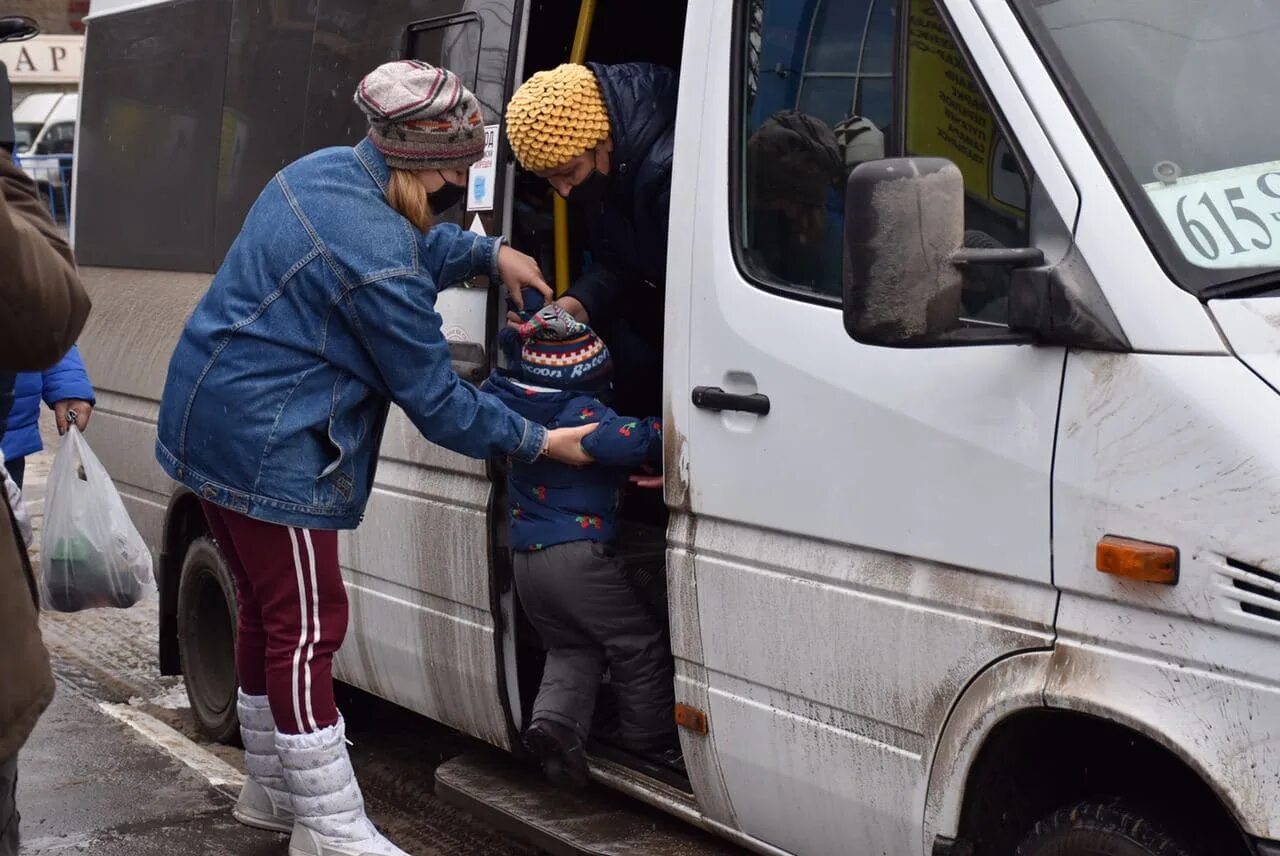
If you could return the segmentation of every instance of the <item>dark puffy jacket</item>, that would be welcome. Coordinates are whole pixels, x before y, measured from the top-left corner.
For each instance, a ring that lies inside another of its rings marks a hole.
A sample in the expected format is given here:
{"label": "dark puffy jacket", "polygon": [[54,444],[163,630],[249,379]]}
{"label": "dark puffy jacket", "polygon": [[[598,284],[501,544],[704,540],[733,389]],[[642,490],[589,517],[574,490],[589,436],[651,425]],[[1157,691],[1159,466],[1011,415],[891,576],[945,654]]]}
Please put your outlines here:
{"label": "dark puffy jacket", "polygon": [[662,297],[664,290],[678,76],[669,69],[650,64],[634,63],[618,65],[588,64],[599,82],[609,115],[613,145],[608,191],[598,211],[585,211],[592,265],[567,293],[579,299],[588,310],[592,327],[607,331],[618,317],[626,317],[639,334],[656,339],[661,329]]}
{"label": "dark puffy jacket", "polygon": [[530,387],[495,370],[481,388],[524,417],[550,429],[596,423],[599,427],[581,441],[584,449],[597,463],[591,467],[572,467],[544,457],[530,463],[513,461],[508,479],[513,549],[523,552],[537,551],[550,546],[582,540],[608,542],[616,540],[620,494],[632,471],[643,464],[659,464],[662,453],[662,425],[657,419],[620,416],[588,392]]}

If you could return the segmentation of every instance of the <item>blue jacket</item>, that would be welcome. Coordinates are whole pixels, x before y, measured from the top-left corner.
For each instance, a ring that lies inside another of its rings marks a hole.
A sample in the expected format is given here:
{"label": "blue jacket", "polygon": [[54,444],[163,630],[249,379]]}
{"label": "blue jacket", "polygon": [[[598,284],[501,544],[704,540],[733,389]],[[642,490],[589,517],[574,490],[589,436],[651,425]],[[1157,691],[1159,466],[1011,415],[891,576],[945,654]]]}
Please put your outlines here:
{"label": "blue jacket", "polygon": [[168,474],[209,501],[254,518],[283,525],[328,529],[353,528],[361,519],[374,479],[378,452],[390,401],[398,404],[428,440],[476,458],[508,455],[527,461],[537,457],[547,432],[456,377],[435,304],[438,289],[486,272],[496,281],[497,241],[443,223],[422,234],[384,201],[388,167],[368,139],[355,146],[320,150],[286,167],[263,189],[209,289],[186,324],[171,360],[159,415],[157,458]]}
{"label": "blue jacket", "polygon": [[96,403],[94,391],[77,347],[73,347],[54,367],[42,372],[26,372],[15,374],[12,389],[13,399],[0,441],[0,448],[6,460],[13,460],[41,451],[43,446],[39,430],[40,406],[41,399],[51,408],[56,402],[68,399],[77,399]]}
{"label": "blue jacket", "polygon": [[607,331],[619,316],[626,317],[639,332],[655,336],[660,333],[665,275],[678,78],[672,70],[650,64],[599,65],[589,64],[599,83],[609,116],[614,147],[607,192],[599,210],[585,212],[592,264],[567,293],[579,299],[589,312],[592,327]]}
{"label": "blue jacket", "polygon": [[597,429],[583,440],[583,447],[598,464],[580,469],[545,458],[532,462],[513,462],[508,479],[513,548],[518,551],[534,551],[558,544],[581,540],[609,542],[617,537],[617,515],[621,490],[633,470],[644,463],[659,464],[662,454],[661,424],[656,418],[642,419],[619,416],[592,395],[578,391],[541,390],[520,384],[496,370],[482,386],[517,412],[548,428],[574,427],[588,423],[598,423]]}

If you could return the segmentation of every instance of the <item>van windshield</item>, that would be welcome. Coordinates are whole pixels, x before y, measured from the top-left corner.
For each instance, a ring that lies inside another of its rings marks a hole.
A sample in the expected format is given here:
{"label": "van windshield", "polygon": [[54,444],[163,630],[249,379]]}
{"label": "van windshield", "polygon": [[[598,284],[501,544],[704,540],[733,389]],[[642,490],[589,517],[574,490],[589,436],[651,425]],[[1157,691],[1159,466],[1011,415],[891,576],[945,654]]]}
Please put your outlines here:
{"label": "van windshield", "polygon": [[1129,201],[1171,273],[1192,292],[1280,268],[1280,152],[1276,131],[1280,105],[1280,50],[1280,2],[1262,0],[1018,0],[1021,12]]}
{"label": "van windshield", "polygon": [[15,123],[15,150],[20,154],[25,153],[30,147],[40,129],[40,125],[35,123]]}

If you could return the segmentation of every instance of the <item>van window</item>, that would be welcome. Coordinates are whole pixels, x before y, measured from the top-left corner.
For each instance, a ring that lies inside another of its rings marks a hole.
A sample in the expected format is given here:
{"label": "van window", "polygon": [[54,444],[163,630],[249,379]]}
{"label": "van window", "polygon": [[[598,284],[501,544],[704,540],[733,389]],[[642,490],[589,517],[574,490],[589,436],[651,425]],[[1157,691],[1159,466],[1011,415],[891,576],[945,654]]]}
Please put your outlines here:
{"label": "van window", "polygon": [[1270,0],[1138,0],[1104,5],[1082,0],[1048,3],[1021,0],[1014,4],[1117,183],[1175,281],[1205,299],[1248,291],[1258,280],[1271,284],[1280,265],[1280,232],[1276,200],[1280,198],[1280,168],[1275,141],[1276,115],[1280,102],[1274,82],[1280,67],[1274,36],[1280,29],[1280,5]]}
{"label": "van window", "polygon": [[37,146],[37,154],[59,155],[72,154],[74,150],[75,126],[73,122],[61,122],[49,127]]}
{"label": "van window", "polygon": [[[740,106],[734,227],[742,266],[759,284],[804,299],[838,304],[842,290],[844,190],[849,173],[861,162],[904,155],[945,157],[958,164],[966,186],[966,242],[975,247],[1024,246],[1028,243],[1026,219],[1027,181],[989,103],[933,0],[818,0],[807,5],[790,0],[748,0],[741,4],[739,66]],[[973,321],[1002,326],[1007,317],[1008,272],[983,270],[965,286],[965,314]]]}
{"label": "van window", "polygon": [[20,154],[25,153],[40,130],[41,125],[33,123],[15,123],[15,150]]}
{"label": "van window", "polygon": [[[476,13],[462,13],[415,22],[409,25],[406,36],[406,57],[450,69],[459,76],[463,84],[480,99],[492,88],[477,88],[483,29],[482,21]],[[445,212],[435,212],[436,222],[451,222],[461,226],[465,224],[466,205],[456,204]],[[486,115],[501,115],[503,104],[486,104],[482,103]]]}
{"label": "van window", "polygon": [[[93,23],[93,36],[86,44],[82,90],[87,96],[81,107],[81,133],[77,143],[76,256],[81,265],[214,272],[221,258],[215,255],[215,195],[224,120],[222,104],[233,3],[177,3],[143,6],[101,18]],[[174,33],[199,34],[191,38],[175,38]]]}
{"label": "van window", "polygon": [[420,21],[412,24],[408,27],[408,42],[406,56],[452,70],[461,78],[464,85],[474,93],[476,87],[482,32],[482,21],[474,12]]}

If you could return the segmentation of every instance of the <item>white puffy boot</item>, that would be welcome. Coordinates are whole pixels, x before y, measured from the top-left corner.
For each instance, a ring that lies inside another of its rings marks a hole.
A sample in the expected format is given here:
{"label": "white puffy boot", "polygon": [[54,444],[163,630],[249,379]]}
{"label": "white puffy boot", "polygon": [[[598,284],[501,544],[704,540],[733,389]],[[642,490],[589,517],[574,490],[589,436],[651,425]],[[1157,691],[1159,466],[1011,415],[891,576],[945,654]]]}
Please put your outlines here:
{"label": "white puffy boot", "polygon": [[289,856],[409,856],[380,834],[365,814],[363,801],[345,745],[345,726],[340,717],[338,724],[314,733],[296,735],[276,733],[276,747],[283,765],[285,778],[292,796],[296,820],[289,846]]}
{"label": "white puffy boot", "polygon": [[251,696],[239,691],[237,704],[248,775],[233,811],[233,816],[242,823],[257,828],[280,832],[290,832],[294,824],[293,806],[275,744],[276,733],[275,724],[266,696]]}

